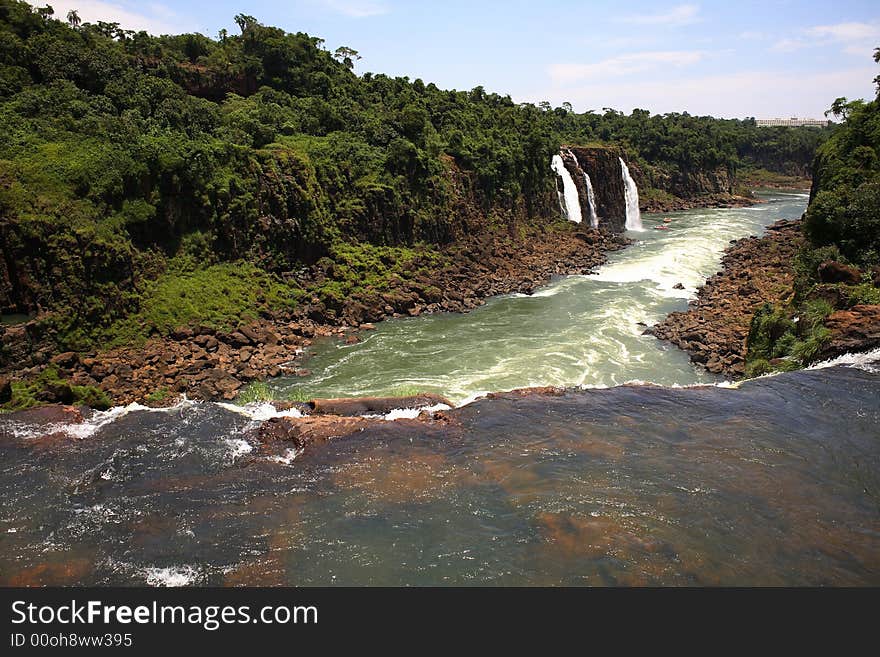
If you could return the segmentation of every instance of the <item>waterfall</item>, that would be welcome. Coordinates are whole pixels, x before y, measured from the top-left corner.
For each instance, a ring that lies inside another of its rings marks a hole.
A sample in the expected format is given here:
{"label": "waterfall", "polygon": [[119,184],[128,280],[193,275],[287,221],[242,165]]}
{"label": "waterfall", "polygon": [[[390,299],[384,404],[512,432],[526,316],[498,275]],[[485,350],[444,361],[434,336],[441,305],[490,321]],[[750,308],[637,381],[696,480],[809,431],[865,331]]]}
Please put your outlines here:
{"label": "waterfall", "polygon": [[566,152],[575,164],[577,170],[583,173],[586,185],[588,206],[590,225],[594,228],[598,227],[598,216],[596,210],[595,197],[590,177],[580,166],[576,156],[574,154],[570,149],[566,149]]}
{"label": "waterfall", "polygon": [[625,189],[626,218],[625,227],[628,230],[642,230],[641,216],[640,215],[638,190],[636,184],[630,174],[628,167],[621,157],[619,158]]}
{"label": "waterfall", "polygon": [[596,209],[596,205],[594,192],[590,177],[585,171],[584,176],[586,185],[589,210],[589,218],[591,226],[594,228],[598,228],[598,217]]}
{"label": "waterfall", "polygon": [[552,157],[551,168],[563,179],[563,209],[567,218],[576,223],[581,223],[582,216],[577,188],[571,175],[566,168],[561,156],[557,154]]}

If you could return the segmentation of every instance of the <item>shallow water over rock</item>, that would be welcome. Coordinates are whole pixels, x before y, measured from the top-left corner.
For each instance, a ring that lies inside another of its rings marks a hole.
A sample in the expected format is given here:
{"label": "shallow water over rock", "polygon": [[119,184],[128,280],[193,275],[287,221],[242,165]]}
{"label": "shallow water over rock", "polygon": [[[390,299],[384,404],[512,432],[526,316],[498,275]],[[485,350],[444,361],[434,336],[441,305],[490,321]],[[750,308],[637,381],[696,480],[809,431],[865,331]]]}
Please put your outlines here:
{"label": "shallow water over rock", "polygon": [[260,444],[256,436],[257,421],[216,403],[187,403],[165,411],[131,408],[84,439],[46,440],[19,430],[16,438],[0,420],[0,500],[0,581],[4,584],[291,584],[704,584],[709,585],[880,584],[880,376],[875,368],[840,366],[753,380],[738,388],[630,386],[549,394],[502,394],[447,413],[447,424],[378,422],[353,435],[299,454],[283,443]]}

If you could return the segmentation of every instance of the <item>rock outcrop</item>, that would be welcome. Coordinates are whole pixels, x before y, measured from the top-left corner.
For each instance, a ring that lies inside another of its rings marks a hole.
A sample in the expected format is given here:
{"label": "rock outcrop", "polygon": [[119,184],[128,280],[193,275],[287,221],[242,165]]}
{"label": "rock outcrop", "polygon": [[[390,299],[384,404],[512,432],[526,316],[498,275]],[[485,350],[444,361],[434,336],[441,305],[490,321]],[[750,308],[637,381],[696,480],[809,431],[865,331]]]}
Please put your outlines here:
{"label": "rock outcrop", "polygon": [[689,353],[692,361],[705,367],[711,372],[737,378],[745,374],[746,343],[752,318],[759,307],[766,302],[776,303],[791,294],[793,280],[791,263],[802,243],[800,221],[782,220],[768,227],[766,233],[760,237],[750,237],[738,240],[726,250],[722,260],[723,270],[712,277],[699,289],[697,297],[685,312],[675,312],[647,331],[660,339],[668,340]]}
{"label": "rock outcrop", "polygon": [[817,273],[821,283],[837,283],[858,284],[861,280],[861,273],[858,269],[836,261],[826,261],[819,264]]}
{"label": "rock outcrop", "polygon": [[[596,205],[596,211],[599,218],[599,226],[617,233],[624,231],[626,216],[625,192],[619,158],[625,155],[619,146],[598,146],[588,147],[572,146],[563,149],[562,158],[577,187],[584,217],[589,216],[586,183],[583,174],[589,175],[592,182]],[[574,160],[568,153],[573,154]]]}
{"label": "rock outcrop", "polygon": [[880,347],[880,305],[856,305],[850,309],[837,311],[831,314],[826,320],[825,325],[831,332],[831,337],[823,348],[820,359],[826,359],[852,352],[863,351]]}

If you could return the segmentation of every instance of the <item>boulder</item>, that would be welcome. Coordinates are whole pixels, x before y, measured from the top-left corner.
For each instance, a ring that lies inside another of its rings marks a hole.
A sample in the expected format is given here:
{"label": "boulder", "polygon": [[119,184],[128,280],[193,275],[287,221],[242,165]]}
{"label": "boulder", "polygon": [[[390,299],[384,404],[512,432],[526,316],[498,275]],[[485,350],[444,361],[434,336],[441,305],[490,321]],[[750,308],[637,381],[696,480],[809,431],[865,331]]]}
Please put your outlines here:
{"label": "boulder", "polygon": [[861,280],[861,273],[855,268],[836,261],[825,261],[818,266],[817,272],[820,281],[824,283],[837,283],[858,284]]}
{"label": "boulder", "polygon": [[366,428],[374,423],[383,421],[365,418],[330,416],[311,416],[300,418],[283,416],[269,419],[260,426],[258,433],[259,439],[265,443],[281,441],[289,441],[298,449],[302,449],[314,443],[324,442],[330,439],[344,437]]}
{"label": "boulder", "polygon": [[11,400],[12,394],[11,382],[9,378],[0,374],[0,404],[6,403]]}
{"label": "boulder", "polygon": [[826,320],[825,325],[831,332],[831,336],[822,351],[820,358],[828,358],[850,352],[858,352],[880,347],[880,305],[857,305],[850,309],[834,312]]}
{"label": "boulder", "polygon": [[79,360],[77,353],[71,351],[65,352],[56,355],[51,358],[51,363],[63,368],[68,368],[77,364]]}
{"label": "boulder", "polygon": [[74,401],[74,393],[69,383],[65,382],[60,382],[48,385],[36,395],[37,400],[48,403],[57,403],[69,405]]}
{"label": "boulder", "polygon": [[428,393],[422,393],[417,395],[398,397],[373,397],[322,399],[315,399],[308,402],[309,406],[316,414],[346,416],[355,416],[371,414],[386,414],[393,410],[400,409],[414,409],[442,404],[452,407],[454,405],[450,401],[439,395]]}
{"label": "boulder", "polygon": [[261,334],[258,330],[258,327],[245,325],[239,328],[239,333],[247,337],[249,341],[253,344],[258,344],[264,342],[263,336]]}

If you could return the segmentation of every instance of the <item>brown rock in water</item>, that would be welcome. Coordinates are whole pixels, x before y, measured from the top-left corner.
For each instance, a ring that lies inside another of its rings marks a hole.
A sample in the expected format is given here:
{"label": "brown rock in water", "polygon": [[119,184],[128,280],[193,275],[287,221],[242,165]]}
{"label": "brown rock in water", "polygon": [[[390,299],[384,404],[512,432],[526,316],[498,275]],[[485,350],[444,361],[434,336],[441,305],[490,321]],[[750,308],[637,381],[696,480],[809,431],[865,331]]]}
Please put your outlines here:
{"label": "brown rock in water", "polygon": [[311,409],[306,403],[283,400],[273,400],[269,402],[277,411],[281,412],[288,411],[294,408],[304,414],[310,413]]}
{"label": "brown rock in water", "polygon": [[357,416],[371,414],[386,414],[393,410],[400,409],[413,409],[441,404],[452,407],[453,405],[450,401],[439,395],[428,393],[423,393],[418,395],[399,397],[369,397],[353,398],[319,399],[310,400],[308,404],[313,411],[318,414],[345,416]]}
{"label": "brown rock in water", "polygon": [[539,387],[520,388],[503,392],[489,393],[487,396],[488,399],[511,399],[523,397],[544,395],[549,396],[560,396],[565,394],[565,388],[550,386],[543,386]]}
{"label": "brown rock in water", "polygon": [[818,276],[820,281],[824,283],[839,283],[858,284],[861,280],[861,274],[859,270],[855,268],[836,261],[828,261],[821,263],[818,267]]}
{"label": "brown rock in water", "polygon": [[269,419],[260,426],[258,434],[260,440],[265,443],[280,441],[289,441],[298,449],[302,449],[314,443],[324,442],[334,438],[341,438],[366,428],[373,423],[383,421],[366,418],[331,416],[309,416],[300,418],[288,417],[279,417]]}
{"label": "brown rock in water", "polygon": [[84,422],[83,410],[74,406],[48,405],[11,412],[4,417],[11,422],[9,426],[22,425],[32,425],[46,429],[45,435],[29,438],[18,438],[6,428],[0,428],[0,437],[10,439],[19,442],[23,441],[30,445],[38,445],[45,446],[54,444],[58,442],[66,442],[72,439],[67,434],[58,430],[59,425],[72,424],[79,424]]}

